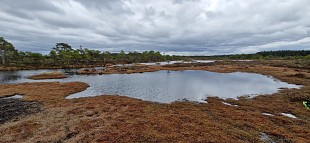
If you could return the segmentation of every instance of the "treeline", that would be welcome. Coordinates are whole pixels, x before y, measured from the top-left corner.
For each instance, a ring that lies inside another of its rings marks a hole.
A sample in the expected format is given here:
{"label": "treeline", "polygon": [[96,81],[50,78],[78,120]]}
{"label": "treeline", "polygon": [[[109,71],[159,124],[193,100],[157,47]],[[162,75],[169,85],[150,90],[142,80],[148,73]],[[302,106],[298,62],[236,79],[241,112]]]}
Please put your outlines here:
{"label": "treeline", "polygon": [[225,55],[206,56],[194,56],[190,58],[209,60],[226,60],[224,59],[231,60],[255,60],[264,59],[268,60],[273,59],[310,59],[310,50],[293,50],[295,51],[289,50],[282,50],[278,51],[268,51],[258,52],[254,54],[243,54]]}
{"label": "treeline", "polygon": [[100,65],[104,66],[109,63],[114,64],[142,63],[147,62],[154,62],[178,60],[243,60],[274,59],[303,59],[310,60],[310,50],[306,50],[292,51],[288,50],[276,51],[266,51],[260,52],[253,54],[243,54],[227,55],[205,56],[177,56],[163,55],[159,52],[151,51],[146,51],[141,53],[137,52],[133,52],[125,53],[123,50],[118,53],[111,53],[107,51],[92,50],[81,46],[78,48],[72,48],[69,44],[65,43],[57,43],[51,50],[48,55],[44,55],[39,53],[31,52],[25,52],[16,50],[14,46],[2,37],[0,37],[0,66],[14,66],[21,67],[25,66],[48,67],[74,67],[96,65]]}
{"label": "treeline", "polygon": [[102,52],[98,50],[93,50],[86,48],[82,48],[82,46],[76,49],[74,49],[69,45],[66,43],[57,43],[55,47],[51,50],[49,55],[47,56],[52,60],[54,65],[77,65],[81,64],[92,65],[104,64],[108,63],[119,64],[140,63],[145,62],[156,62],[168,60],[177,60],[178,58],[177,56],[163,55],[159,52],[151,51],[146,51],[142,53],[136,52],[132,52],[126,53],[122,50],[118,53],[111,53],[107,51]]}
{"label": "treeline", "polygon": [[302,50],[296,51],[286,50],[282,50],[280,51],[266,51],[255,53],[258,55],[260,55],[264,57],[282,57],[280,58],[287,57],[304,57],[310,55],[310,50]]}
{"label": "treeline", "polygon": [[170,60],[178,60],[182,57],[166,55],[162,55],[160,52],[150,51],[146,51],[142,53],[137,52],[133,52],[125,53],[123,50],[118,53],[111,53],[108,51],[103,52],[98,50],[93,50],[80,46],[79,48],[73,49],[69,44],[65,43],[57,43],[51,50],[48,55],[44,55],[39,53],[29,52],[25,52],[16,50],[14,46],[3,38],[0,36],[0,54],[1,60],[0,65],[11,66],[38,66],[42,67],[53,66],[70,67],[88,65],[104,65],[108,63],[115,64],[137,63],[146,62],[156,62]]}

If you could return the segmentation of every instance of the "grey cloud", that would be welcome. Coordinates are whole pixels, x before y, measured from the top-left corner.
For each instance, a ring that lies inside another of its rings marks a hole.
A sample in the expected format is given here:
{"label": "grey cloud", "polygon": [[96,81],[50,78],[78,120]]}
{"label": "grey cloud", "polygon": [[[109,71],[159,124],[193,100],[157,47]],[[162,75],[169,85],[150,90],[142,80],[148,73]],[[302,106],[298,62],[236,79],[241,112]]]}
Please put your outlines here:
{"label": "grey cloud", "polygon": [[34,11],[51,11],[58,12],[62,10],[60,9],[59,9],[50,2],[52,1],[40,0],[33,0],[29,1],[19,0],[1,0],[1,4],[0,7],[3,9],[13,9],[17,10]]}
{"label": "grey cloud", "polygon": [[73,0],[85,6],[86,8],[99,11],[100,12],[110,13],[114,15],[129,15],[134,13],[129,9],[131,8],[126,7],[126,2],[130,3],[130,0],[92,0],[88,1],[84,0]]}
{"label": "grey cloud", "polygon": [[57,0],[53,1],[39,0],[24,1],[20,0],[2,0],[0,7],[0,35],[11,41],[19,50],[38,51],[44,53],[49,50],[58,42],[67,42],[71,44],[75,47],[81,45],[102,50],[110,50],[114,52],[122,50],[131,51],[157,50],[167,53],[194,54],[209,54],[250,53],[262,50],[285,49],[309,49],[310,41],[306,38],[310,36],[310,11],[310,0],[275,0],[271,1],[253,0],[246,1],[242,0],[176,0],[172,1],[162,0],[93,0],[89,1],[83,0]]}
{"label": "grey cloud", "polygon": [[176,4],[182,4],[184,2],[200,2],[200,0],[174,0],[173,3]]}
{"label": "grey cloud", "polygon": [[1,3],[0,8],[2,12],[5,12],[14,16],[21,18],[30,19],[34,19],[35,17],[31,14],[34,12],[49,11],[60,14],[63,12],[61,9],[59,9],[51,3],[49,1],[37,0],[26,1],[22,0],[14,0],[16,1],[8,0],[2,0]]}

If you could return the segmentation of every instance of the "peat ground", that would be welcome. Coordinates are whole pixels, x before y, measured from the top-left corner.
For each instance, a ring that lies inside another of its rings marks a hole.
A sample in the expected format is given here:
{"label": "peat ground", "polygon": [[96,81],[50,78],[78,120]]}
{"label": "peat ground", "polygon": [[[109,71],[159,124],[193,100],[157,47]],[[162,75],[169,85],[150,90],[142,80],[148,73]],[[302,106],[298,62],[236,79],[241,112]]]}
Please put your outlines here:
{"label": "peat ground", "polygon": [[[10,85],[0,85],[0,97],[8,96],[18,94],[24,95],[22,101],[38,101],[42,103],[42,111],[36,114],[31,114],[25,117],[21,117],[16,120],[10,120],[0,125],[0,141],[7,142],[98,142],[106,143],[107,142],[264,142],[263,138],[268,138],[276,142],[308,142],[310,139],[310,111],[302,106],[302,101],[310,98],[310,70],[306,68],[284,66],[284,63],[276,63],[277,67],[271,63],[249,62],[221,62],[213,64],[185,64],[148,67],[154,70],[206,70],[216,72],[247,72],[258,73],[271,76],[286,82],[304,86],[299,89],[282,89],[277,93],[270,95],[262,95],[251,98],[241,98],[238,100],[229,99],[225,100],[218,98],[208,98],[207,103],[177,102],[165,104],[144,101],[127,97],[111,95],[66,100],[64,97],[76,92],[82,91],[89,86],[84,83],[79,82],[65,83],[60,83],[54,82],[48,83],[26,83]],[[297,117],[296,119],[285,116],[281,113],[291,114]],[[229,103],[237,106],[232,106],[223,102]]]}

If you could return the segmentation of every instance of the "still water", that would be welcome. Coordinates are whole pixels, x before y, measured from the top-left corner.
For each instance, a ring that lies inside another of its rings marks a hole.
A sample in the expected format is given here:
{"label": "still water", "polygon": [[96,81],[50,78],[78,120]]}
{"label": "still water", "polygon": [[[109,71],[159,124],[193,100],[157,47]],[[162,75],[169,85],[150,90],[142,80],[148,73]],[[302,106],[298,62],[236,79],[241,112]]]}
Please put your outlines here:
{"label": "still water", "polygon": [[281,88],[299,88],[295,85],[286,83],[273,78],[258,74],[237,72],[233,73],[219,73],[204,71],[195,71],[191,70],[183,71],[161,71],[145,73],[127,74],[94,75],[70,75],[69,78],[63,79],[39,80],[32,80],[25,78],[28,76],[44,72],[60,71],[67,72],[63,70],[30,70],[27,71],[0,72],[0,82],[8,84],[11,83],[57,81],[62,82],[79,81],[84,82],[90,85],[86,90],[66,97],[67,99],[103,95],[118,95],[131,97],[148,101],[152,101],[166,103],[177,101],[186,100],[202,102],[202,101],[211,96],[216,96],[222,98],[236,98],[240,96],[252,96],[260,94],[269,94],[276,93]]}

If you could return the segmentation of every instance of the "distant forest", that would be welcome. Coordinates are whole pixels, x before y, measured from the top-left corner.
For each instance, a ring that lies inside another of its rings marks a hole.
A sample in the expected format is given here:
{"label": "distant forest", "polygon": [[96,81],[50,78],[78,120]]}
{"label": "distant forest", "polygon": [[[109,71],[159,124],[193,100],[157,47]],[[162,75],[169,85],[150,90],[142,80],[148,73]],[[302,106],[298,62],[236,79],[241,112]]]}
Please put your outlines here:
{"label": "distant forest", "polygon": [[125,53],[123,50],[118,53],[111,53],[107,51],[92,50],[81,46],[79,48],[73,49],[69,44],[65,43],[57,43],[51,50],[48,55],[44,55],[39,53],[31,52],[25,52],[16,50],[14,46],[10,42],[6,41],[3,37],[0,37],[0,59],[1,57],[0,65],[5,66],[12,66],[21,67],[25,66],[46,67],[79,67],[85,65],[100,65],[104,66],[109,63],[114,64],[138,63],[149,62],[171,61],[174,60],[238,60],[255,59],[253,60],[266,59],[303,59],[310,60],[310,50],[306,50],[292,51],[288,50],[276,51],[268,51],[260,52],[253,54],[220,55],[214,56],[177,56],[163,55],[159,52],[151,51],[146,51],[141,53],[137,52],[133,52]]}
{"label": "distant forest", "polygon": [[250,60],[261,59],[265,59],[269,60],[274,59],[310,59],[310,50],[280,50],[278,51],[266,51],[258,52],[254,54],[243,54],[225,55],[206,56],[193,56],[190,58],[207,59],[223,59],[240,60],[244,60],[248,59]]}
{"label": "distant forest", "polygon": [[109,63],[112,64],[140,63],[147,62],[154,62],[174,60],[182,60],[182,57],[178,56],[163,55],[159,52],[151,51],[146,51],[141,53],[137,52],[133,52],[125,53],[123,50],[118,53],[111,53],[107,51],[92,50],[81,46],[79,48],[73,49],[69,44],[65,43],[57,43],[51,50],[48,55],[44,55],[40,53],[31,52],[29,51],[25,52],[16,50],[14,46],[2,37],[0,37],[0,59],[1,57],[0,65],[21,67],[25,66],[46,67],[50,66],[57,67],[80,67],[84,65],[100,65],[104,66]]}

